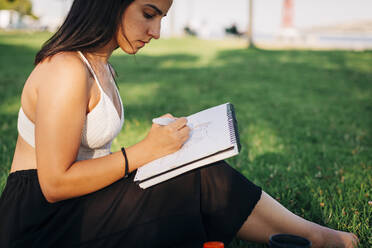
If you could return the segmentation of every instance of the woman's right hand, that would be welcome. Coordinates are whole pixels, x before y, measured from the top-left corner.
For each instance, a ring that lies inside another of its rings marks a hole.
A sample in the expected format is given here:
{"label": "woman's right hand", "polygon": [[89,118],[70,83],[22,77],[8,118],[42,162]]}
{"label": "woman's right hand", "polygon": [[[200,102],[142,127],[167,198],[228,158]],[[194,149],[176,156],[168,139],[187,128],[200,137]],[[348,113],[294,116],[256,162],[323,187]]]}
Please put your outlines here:
{"label": "woman's right hand", "polygon": [[[145,140],[149,145],[151,149],[150,153],[151,153],[155,159],[162,157],[175,152],[180,149],[185,142],[186,142],[189,137],[190,129],[187,125],[187,119],[183,117],[175,119],[175,121],[165,126],[153,123],[151,128]],[[161,117],[175,118],[171,114],[167,114]]]}

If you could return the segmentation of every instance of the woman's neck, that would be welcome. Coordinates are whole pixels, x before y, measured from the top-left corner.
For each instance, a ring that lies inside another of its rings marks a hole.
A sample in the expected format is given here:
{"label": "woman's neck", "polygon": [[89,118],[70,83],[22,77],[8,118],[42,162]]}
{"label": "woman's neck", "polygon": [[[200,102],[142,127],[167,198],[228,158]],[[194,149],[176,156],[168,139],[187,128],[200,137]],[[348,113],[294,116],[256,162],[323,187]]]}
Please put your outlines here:
{"label": "woman's neck", "polygon": [[113,52],[117,47],[117,43],[113,39],[103,47],[99,48],[98,49],[94,51],[90,51],[85,53],[89,60],[96,64],[107,64],[109,59]]}

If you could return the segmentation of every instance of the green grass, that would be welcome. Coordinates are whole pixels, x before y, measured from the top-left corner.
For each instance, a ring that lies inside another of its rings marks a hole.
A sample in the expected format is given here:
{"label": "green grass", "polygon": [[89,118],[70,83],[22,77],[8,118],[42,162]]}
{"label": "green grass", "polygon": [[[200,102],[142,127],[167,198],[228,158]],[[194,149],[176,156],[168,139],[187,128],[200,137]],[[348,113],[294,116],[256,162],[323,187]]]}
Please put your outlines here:
{"label": "green grass", "polygon": [[[156,41],[134,57],[116,51],[111,60],[119,75],[119,85],[125,108],[125,127],[113,144],[113,150],[136,143],[143,138],[149,129],[151,119],[168,112],[178,116],[184,116],[211,106],[230,101],[235,105],[241,135],[242,151],[240,155],[228,160],[233,166],[296,214],[329,227],[355,232],[361,240],[361,247],[372,247],[371,220],[372,206],[367,203],[372,199],[372,52],[332,51],[276,51],[245,49],[243,42],[234,40],[226,41],[203,41],[192,39],[172,39]],[[31,70],[34,56],[49,34],[0,33],[0,192],[4,186],[13,155],[17,134],[16,125],[22,87]],[[235,240],[230,247],[264,247]]]}

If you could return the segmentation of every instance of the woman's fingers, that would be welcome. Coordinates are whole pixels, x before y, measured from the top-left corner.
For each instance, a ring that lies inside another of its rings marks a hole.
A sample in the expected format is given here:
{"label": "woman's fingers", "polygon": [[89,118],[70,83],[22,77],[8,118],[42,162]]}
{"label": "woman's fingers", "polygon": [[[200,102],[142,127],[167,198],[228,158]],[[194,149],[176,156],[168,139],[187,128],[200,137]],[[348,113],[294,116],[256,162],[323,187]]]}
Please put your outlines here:
{"label": "woman's fingers", "polygon": [[190,134],[190,128],[187,124],[187,118],[183,117],[179,118],[172,117],[174,116],[170,114],[166,114],[161,117],[166,118],[174,118],[175,120],[167,125],[163,124],[153,124],[151,129],[146,138],[151,144],[152,141],[154,147],[156,147],[158,156],[156,157],[162,157],[169,154],[173,153],[180,149],[183,145],[189,138]]}
{"label": "woman's fingers", "polygon": [[179,130],[186,126],[187,122],[187,119],[184,117],[183,117],[176,119],[176,120],[168,125],[168,127],[175,130]]}
{"label": "woman's fingers", "polygon": [[166,114],[165,114],[159,117],[162,118],[175,118],[172,114],[168,113]]}
{"label": "woman's fingers", "polygon": [[184,127],[183,128],[179,130],[179,133],[181,137],[183,143],[187,141],[190,135],[190,127],[186,126]]}

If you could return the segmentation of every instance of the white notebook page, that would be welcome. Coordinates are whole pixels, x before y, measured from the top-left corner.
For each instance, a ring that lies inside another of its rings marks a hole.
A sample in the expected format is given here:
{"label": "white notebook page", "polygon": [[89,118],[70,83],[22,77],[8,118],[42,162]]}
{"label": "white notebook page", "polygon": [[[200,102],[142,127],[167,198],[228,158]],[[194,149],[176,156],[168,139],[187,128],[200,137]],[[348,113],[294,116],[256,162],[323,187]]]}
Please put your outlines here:
{"label": "white notebook page", "polygon": [[197,113],[189,116],[187,125],[191,128],[190,137],[185,143],[180,150],[174,153],[153,161],[143,166],[138,169],[134,180],[136,181],[145,179],[157,175],[185,164],[226,149],[233,146],[230,140],[230,136],[228,124],[227,104],[223,104]]}

